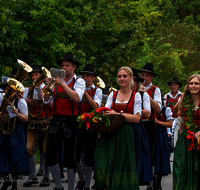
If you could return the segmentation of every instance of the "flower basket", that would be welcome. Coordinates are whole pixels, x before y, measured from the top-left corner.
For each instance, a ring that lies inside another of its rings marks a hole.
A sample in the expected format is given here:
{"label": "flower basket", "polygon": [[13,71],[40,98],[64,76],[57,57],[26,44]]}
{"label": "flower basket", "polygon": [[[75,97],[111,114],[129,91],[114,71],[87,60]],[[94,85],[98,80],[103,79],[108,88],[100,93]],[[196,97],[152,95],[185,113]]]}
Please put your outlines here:
{"label": "flower basket", "polygon": [[110,126],[106,126],[105,123],[95,123],[91,121],[90,124],[89,129],[90,129],[96,132],[105,133],[112,133],[117,131],[123,123],[125,120],[125,116],[117,114],[112,114],[114,115],[109,115],[108,118],[110,121]]}
{"label": "flower basket", "polygon": [[107,133],[112,133],[118,130],[119,128],[125,120],[125,116],[117,114],[109,115],[107,116],[102,114],[102,111],[110,111],[110,109],[105,107],[101,107],[95,111],[94,110],[90,113],[85,113],[81,115],[77,118],[77,121],[79,121],[79,128],[83,127],[85,123],[87,129],[90,129],[96,132]]}

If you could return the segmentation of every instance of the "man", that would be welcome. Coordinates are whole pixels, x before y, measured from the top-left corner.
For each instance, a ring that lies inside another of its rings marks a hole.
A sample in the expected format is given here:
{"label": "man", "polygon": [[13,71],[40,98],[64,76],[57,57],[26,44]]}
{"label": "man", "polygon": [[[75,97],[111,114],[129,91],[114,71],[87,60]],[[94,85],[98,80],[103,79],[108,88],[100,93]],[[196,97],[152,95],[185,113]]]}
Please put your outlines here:
{"label": "man", "polygon": [[74,186],[76,171],[75,150],[78,125],[76,118],[79,114],[79,102],[81,101],[85,91],[85,82],[83,79],[79,78],[74,74],[74,70],[79,67],[79,63],[75,59],[74,54],[67,52],[61,60],[57,61],[57,63],[65,72],[65,76],[63,79],[58,76],[54,77],[54,81],[58,84],[54,88],[52,96],[44,95],[44,100],[46,103],[53,102],[53,118],[49,130],[46,150],[47,164],[49,167],[53,177],[56,186],[53,190],[62,190],[63,188],[61,182],[60,174],[60,170],[59,166],[57,162],[57,151],[61,144],[62,140],[64,141],[65,151],[65,164],[67,168],[68,184],[68,190],[74,190]]}
{"label": "man", "polygon": [[173,118],[177,118],[178,116],[178,114],[175,114],[173,111],[175,105],[178,101],[181,96],[182,93],[179,90],[180,87],[181,89],[182,84],[180,83],[178,78],[177,77],[173,77],[171,81],[167,82],[168,86],[169,85],[171,89],[172,90],[163,97],[167,100],[164,101],[164,103],[166,107],[170,107],[173,114],[172,116]]}
{"label": "man", "polygon": [[[84,125],[80,130],[77,141],[76,157],[77,165],[77,171],[80,179],[75,189],[76,190],[88,190],[90,189],[90,183],[91,181],[94,164],[94,152],[95,150],[98,133],[92,131],[88,129],[86,129],[86,125]],[[97,109],[101,106],[102,98],[102,90],[94,85],[93,82],[95,78],[98,75],[94,72],[94,68],[92,64],[87,64],[80,73],[86,84],[86,90],[83,97],[81,107],[81,114],[90,112]],[[84,159],[86,167],[85,168],[85,178],[84,175],[83,168],[81,162],[80,164],[81,151],[83,147],[84,145]]]}
{"label": "man", "polygon": [[[37,142],[41,142],[42,146],[42,150],[44,158],[45,159],[46,146],[48,131],[50,120],[52,117],[52,102],[48,105],[43,104],[43,95],[42,90],[45,86],[45,84],[41,81],[38,86],[36,91],[33,85],[32,88],[34,88],[34,93],[28,96],[28,91],[29,93],[30,88],[26,88],[23,97],[26,101],[28,105],[29,113],[30,118],[29,118],[27,130],[27,147],[29,159],[30,171],[30,176],[28,180],[23,184],[23,186],[28,187],[39,182],[36,176],[36,170],[35,172],[36,163],[35,154]],[[43,73],[42,68],[38,66],[34,66],[32,72],[29,73],[33,82],[40,77],[41,73]],[[50,185],[49,178],[49,170],[47,166],[41,184],[40,182],[40,187],[46,187]],[[36,95],[36,99],[32,98]]]}
{"label": "man", "polygon": [[[153,158],[155,131],[155,123],[156,113],[160,113],[162,103],[161,102],[161,93],[160,89],[152,84],[152,82],[151,82],[155,75],[156,77],[157,75],[158,74],[154,73],[153,65],[152,63],[148,63],[140,70],[137,71],[141,73],[141,78],[145,79],[144,80],[144,84],[143,91],[147,92],[149,96],[151,107],[151,114],[149,119],[143,119],[143,124],[145,128],[146,133],[148,138],[150,149],[152,161],[152,165],[156,164]],[[151,181],[147,187],[147,190],[152,190],[153,188],[153,182]],[[154,166],[153,168],[153,175],[154,173]]]}

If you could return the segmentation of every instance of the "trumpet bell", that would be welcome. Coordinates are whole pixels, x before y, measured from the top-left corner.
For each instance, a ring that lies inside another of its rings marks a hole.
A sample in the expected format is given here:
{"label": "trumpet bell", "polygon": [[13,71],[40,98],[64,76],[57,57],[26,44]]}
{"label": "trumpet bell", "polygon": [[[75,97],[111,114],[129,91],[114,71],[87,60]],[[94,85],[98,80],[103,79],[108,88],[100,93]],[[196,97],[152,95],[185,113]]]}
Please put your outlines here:
{"label": "trumpet bell", "polygon": [[44,74],[46,77],[46,78],[50,78],[51,76],[51,74],[49,70],[44,67],[42,67],[42,70]]}
{"label": "trumpet bell", "polygon": [[112,91],[116,91],[118,90],[113,87],[110,87],[109,89],[109,93],[111,93]]}
{"label": "trumpet bell", "polygon": [[101,78],[97,76],[94,81],[94,84],[99,87],[101,88],[105,88],[105,84]]}

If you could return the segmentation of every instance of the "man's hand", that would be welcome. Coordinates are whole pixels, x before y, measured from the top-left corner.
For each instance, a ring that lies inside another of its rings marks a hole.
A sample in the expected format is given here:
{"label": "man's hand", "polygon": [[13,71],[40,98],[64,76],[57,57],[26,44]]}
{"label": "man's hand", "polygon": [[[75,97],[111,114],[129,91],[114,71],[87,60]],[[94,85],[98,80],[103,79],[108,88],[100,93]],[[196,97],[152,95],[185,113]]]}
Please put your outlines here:
{"label": "man's hand", "polygon": [[18,114],[18,108],[17,110],[16,108],[12,110],[12,113]]}
{"label": "man's hand", "polygon": [[41,101],[43,98],[43,93],[38,93],[38,97]]}
{"label": "man's hand", "polygon": [[142,92],[146,92],[147,91],[145,85],[144,87],[142,84],[141,89]]}
{"label": "man's hand", "polygon": [[64,83],[62,79],[63,78],[61,78],[57,76],[55,76],[54,78],[53,76],[53,81],[54,81],[58,84],[62,86]]}

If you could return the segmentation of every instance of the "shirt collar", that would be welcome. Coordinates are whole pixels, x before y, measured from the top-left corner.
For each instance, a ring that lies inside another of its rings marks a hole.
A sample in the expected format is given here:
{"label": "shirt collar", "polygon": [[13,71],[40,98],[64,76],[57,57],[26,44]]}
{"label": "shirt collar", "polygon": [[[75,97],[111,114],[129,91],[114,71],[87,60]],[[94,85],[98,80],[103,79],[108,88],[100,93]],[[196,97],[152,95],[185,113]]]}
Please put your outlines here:
{"label": "shirt collar", "polygon": [[77,77],[75,73],[72,78],[67,82],[64,81],[64,78],[63,80],[66,85],[70,84],[74,77],[76,80]]}
{"label": "shirt collar", "polygon": [[170,97],[175,99],[179,94],[183,94],[178,90],[178,93],[173,97],[170,90],[169,95]]}
{"label": "shirt collar", "polygon": [[85,89],[88,90],[96,88],[95,87],[95,85],[93,84],[89,87]]}
{"label": "shirt collar", "polygon": [[146,86],[146,90],[148,90],[152,85],[152,83],[150,83],[150,84]]}

